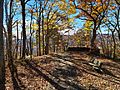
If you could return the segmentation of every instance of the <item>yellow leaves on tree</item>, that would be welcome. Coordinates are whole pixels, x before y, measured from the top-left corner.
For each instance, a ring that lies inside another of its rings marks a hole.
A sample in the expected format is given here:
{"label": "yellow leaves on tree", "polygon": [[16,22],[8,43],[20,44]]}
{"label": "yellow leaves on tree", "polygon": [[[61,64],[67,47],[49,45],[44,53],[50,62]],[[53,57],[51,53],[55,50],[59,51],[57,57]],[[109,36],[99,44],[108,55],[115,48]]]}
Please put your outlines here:
{"label": "yellow leaves on tree", "polygon": [[61,0],[62,2],[66,2],[66,0]]}
{"label": "yellow leaves on tree", "polygon": [[93,22],[88,20],[87,20],[84,25],[85,35],[84,33],[85,37],[86,44],[87,48],[89,46],[90,36],[90,32],[92,29]]}
{"label": "yellow leaves on tree", "polygon": [[78,9],[84,8],[83,7],[85,8],[87,5],[86,6],[85,2],[82,3],[77,6]]}
{"label": "yellow leaves on tree", "polygon": [[50,16],[49,17],[53,19],[51,20],[56,20],[57,16],[56,17],[57,13],[55,14],[52,12],[50,12]]}
{"label": "yellow leaves on tree", "polygon": [[34,11],[33,16],[38,17],[38,13],[36,11],[35,13]]}
{"label": "yellow leaves on tree", "polygon": [[85,26],[86,27],[88,28],[92,26],[92,21],[86,21]]}
{"label": "yellow leaves on tree", "polygon": [[[102,5],[99,6],[95,7],[97,6],[93,6],[92,11],[90,13],[93,18],[96,18],[103,12],[107,9],[107,6],[105,5],[100,6]],[[92,17],[87,18],[90,19]]]}
{"label": "yellow leaves on tree", "polygon": [[86,21],[84,25],[84,30],[90,31],[91,30],[93,29],[91,28],[93,24],[93,22],[91,21]]}
{"label": "yellow leaves on tree", "polygon": [[19,0],[16,0],[16,2],[19,2]]}
{"label": "yellow leaves on tree", "polygon": [[76,10],[74,6],[72,4],[69,9],[67,11],[68,14],[75,14],[76,12]]}
{"label": "yellow leaves on tree", "polygon": [[91,16],[95,18],[97,18],[97,17],[99,13],[98,11],[92,11]]}
{"label": "yellow leaves on tree", "polygon": [[59,2],[58,6],[60,10],[62,10],[66,12],[66,13],[70,15],[71,14],[75,14],[76,13],[76,9],[74,5],[72,5],[72,2],[67,3],[66,0],[60,0],[63,2]]}
{"label": "yellow leaves on tree", "polygon": [[107,17],[106,17],[103,19],[105,23],[107,21]]}
{"label": "yellow leaves on tree", "polygon": [[38,24],[32,24],[32,29],[34,30],[38,30]]}
{"label": "yellow leaves on tree", "polygon": [[59,5],[59,3],[57,2],[51,5],[54,7]]}
{"label": "yellow leaves on tree", "polygon": [[68,23],[73,23],[74,22],[74,18],[69,18],[68,21]]}
{"label": "yellow leaves on tree", "polygon": [[101,5],[103,6],[98,6],[97,11],[101,12],[100,13],[107,9],[107,6],[105,5]]}
{"label": "yellow leaves on tree", "polygon": [[67,3],[63,2],[60,2],[58,5],[61,11],[62,10],[66,10],[67,6]]}
{"label": "yellow leaves on tree", "polygon": [[[98,16],[100,16],[100,14],[102,14],[102,12],[104,12],[107,9],[107,3],[106,2],[107,0],[85,0],[86,1],[82,0],[80,1],[80,3],[77,5],[77,9],[80,9],[81,11],[79,15],[75,16],[78,17],[78,18],[82,16],[84,16],[87,17],[89,20],[92,20],[94,17],[96,19],[98,18]],[[84,13],[81,13],[81,12],[84,12]],[[80,15],[83,14],[83,15]],[[84,14],[84,13],[86,13]],[[104,3],[103,2],[104,2]],[[113,8],[114,9],[114,8]]]}

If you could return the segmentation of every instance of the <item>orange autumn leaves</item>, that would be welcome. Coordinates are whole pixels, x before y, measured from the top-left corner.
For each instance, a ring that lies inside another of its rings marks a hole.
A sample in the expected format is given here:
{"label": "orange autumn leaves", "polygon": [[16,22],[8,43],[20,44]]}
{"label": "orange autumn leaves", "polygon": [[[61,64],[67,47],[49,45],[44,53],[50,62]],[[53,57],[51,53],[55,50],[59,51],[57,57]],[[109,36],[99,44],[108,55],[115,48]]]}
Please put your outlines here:
{"label": "orange autumn leaves", "polygon": [[[77,5],[77,9],[79,9],[82,10],[81,12],[77,15],[76,18],[79,18],[79,17],[84,16],[84,17],[87,17],[88,19],[90,19],[90,20],[94,18],[94,19],[97,19],[100,14],[103,13],[107,9],[107,4],[106,3],[103,3],[103,1],[105,2],[105,1],[107,1],[107,0],[85,0],[85,1],[84,0],[81,0],[81,2]],[[83,11],[83,10],[85,10]],[[87,13],[86,13],[87,12]]]}
{"label": "orange autumn leaves", "polygon": [[74,14],[76,13],[76,9],[74,5],[73,5],[71,0],[69,3],[65,0],[60,0],[62,1],[57,3],[57,4],[60,10],[64,11],[65,12],[69,15]]}

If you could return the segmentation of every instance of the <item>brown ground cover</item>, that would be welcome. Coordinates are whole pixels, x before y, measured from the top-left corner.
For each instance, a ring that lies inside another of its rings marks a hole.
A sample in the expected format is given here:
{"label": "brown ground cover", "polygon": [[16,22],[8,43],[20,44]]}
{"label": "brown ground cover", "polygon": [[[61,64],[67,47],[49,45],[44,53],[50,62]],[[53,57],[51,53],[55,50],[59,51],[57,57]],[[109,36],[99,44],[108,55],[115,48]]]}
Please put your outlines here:
{"label": "brown ground cover", "polygon": [[[116,62],[112,60],[106,58],[100,57],[96,57],[97,60],[103,63],[102,68],[102,72],[99,72],[89,65],[90,59],[91,56],[84,53],[76,52],[72,53],[58,53],[60,54],[53,53],[49,55],[40,56],[38,57],[34,57],[32,61],[28,60],[30,59],[22,60],[22,62],[19,60],[16,61],[15,64],[17,68],[18,78],[19,78],[18,82],[20,89],[25,90],[120,90],[120,62]],[[6,83],[6,90],[13,90],[12,80],[11,80],[10,76],[10,72],[8,68],[6,66],[6,78],[7,76]]]}

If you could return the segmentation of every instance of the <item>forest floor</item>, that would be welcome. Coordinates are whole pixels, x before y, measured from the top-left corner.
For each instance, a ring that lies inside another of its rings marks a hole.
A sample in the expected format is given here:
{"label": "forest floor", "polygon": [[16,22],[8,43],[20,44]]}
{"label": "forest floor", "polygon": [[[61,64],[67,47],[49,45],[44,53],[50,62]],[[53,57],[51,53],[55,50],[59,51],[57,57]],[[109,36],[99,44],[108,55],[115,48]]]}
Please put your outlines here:
{"label": "forest floor", "polygon": [[[120,62],[114,61],[106,58],[100,57],[96,57],[96,59],[103,63],[102,68],[102,72],[97,72],[97,71],[93,69],[93,67],[89,65],[90,57],[90,55],[86,55],[85,53],[75,52],[73,53],[58,53],[60,54],[52,53],[52,54],[35,57],[34,56],[32,60],[27,59],[25,60],[16,60],[15,64],[17,68],[17,74],[19,75],[15,75],[18,77],[17,83],[18,81],[18,86],[19,86],[17,90],[120,90]],[[14,90],[13,87],[12,80],[11,78],[9,69],[6,66],[6,90]]]}

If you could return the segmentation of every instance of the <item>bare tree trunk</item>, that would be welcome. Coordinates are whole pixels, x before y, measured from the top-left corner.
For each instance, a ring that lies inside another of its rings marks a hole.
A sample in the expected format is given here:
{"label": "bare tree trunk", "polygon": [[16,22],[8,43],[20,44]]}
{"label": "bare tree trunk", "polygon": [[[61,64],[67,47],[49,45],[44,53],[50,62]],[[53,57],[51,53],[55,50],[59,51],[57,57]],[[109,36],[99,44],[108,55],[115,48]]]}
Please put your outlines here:
{"label": "bare tree trunk", "polygon": [[26,16],[25,11],[25,0],[21,0],[22,10],[22,28],[23,40],[23,47],[22,54],[22,58],[25,58],[26,48],[26,35],[25,22],[25,14]]}
{"label": "bare tree trunk", "polygon": [[44,35],[45,37],[44,32],[44,20],[43,9],[42,10],[42,41],[43,47],[41,48],[43,48],[42,52],[44,56],[45,52],[44,47],[45,47],[44,42]]}
{"label": "bare tree trunk", "polygon": [[101,29],[99,29],[100,31],[100,37],[101,41],[102,53],[105,54],[106,46],[104,37],[102,33]]}
{"label": "bare tree trunk", "polygon": [[[39,36],[38,31],[36,31],[36,47],[37,57],[39,55],[39,51],[38,42],[38,36],[39,38],[38,34]],[[38,8],[38,3],[36,1],[36,8]],[[38,9],[36,9],[37,15],[39,14]],[[41,27],[39,25],[37,26]],[[39,23],[39,21],[37,22]],[[41,1],[40,2],[41,4]]]}
{"label": "bare tree trunk", "polygon": [[27,39],[26,42],[26,52],[25,50],[27,57],[29,55],[30,47],[29,48],[30,43]]}
{"label": "bare tree trunk", "polygon": [[46,41],[45,51],[45,55],[49,54],[49,38],[47,33],[45,40],[46,38],[45,42]]}
{"label": "bare tree trunk", "polygon": [[[118,0],[115,0],[118,5],[117,15],[115,15],[117,20],[117,27],[118,27],[117,33],[118,33],[118,37],[120,42],[120,23],[119,23],[119,19],[120,19],[120,2]],[[118,1],[118,2],[117,2]],[[118,3],[119,2],[119,3]]]}
{"label": "bare tree trunk", "polygon": [[8,62],[9,68],[13,70],[13,68],[11,68],[11,67],[13,63],[12,50],[12,6],[13,0],[11,0],[10,3],[10,15],[9,16],[7,29],[8,31]]}
{"label": "bare tree trunk", "polygon": [[9,9],[10,11],[10,15],[9,16],[7,30],[8,28],[8,64],[11,74],[11,76],[13,83],[14,90],[18,89],[18,84],[15,77],[15,72],[17,75],[17,71],[15,66],[14,66],[12,52],[12,21],[13,19],[12,12],[13,0],[11,0],[10,3],[10,9]]}
{"label": "bare tree trunk", "polygon": [[22,58],[22,45],[23,47],[22,42],[22,33],[21,31],[21,35],[20,46],[20,58]]}
{"label": "bare tree trunk", "polygon": [[120,40],[120,32],[119,30],[118,34],[119,42]]}
{"label": "bare tree trunk", "polygon": [[0,88],[1,90],[5,90],[5,67],[4,54],[4,46],[3,33],[3,14],[4,10],[3,12],[3,6],[4,0],[1,0],[0,3]]}
{"label": "bare tree trunk", "polygon": [[40,25],[41,21],[41,12],[42,4],[40,0],[40,7],[39,11],[38,24],[38,31],[39,43],[39,56],[41,56],[41,35],[40,37],[41,29]]}
{"label": "bare tree trunk", "polygon": [[57,41],[56,45],[57,43],[56,47],[57,45],[56,49],[57,53],[59,52],[59,34],[57,37],[56,43]]}
{"label": "bare tree trunk", "polygon": [[56,50],[55,45],[55,39],[53,37],[53,44],[52,42],[53,46],[53,52],[57,51]]}
{"label": "bare tree trunk", "polygon": [[32,61],[32,18],[33,14],[31,12],[31,16],[30,27],[30,57]]}
{"label": "bare tree trunk", "polygon": [[48,13],[47,20],[47,27],[45,39],[45,44],[46,42],[45,47],[45,55],[49,54],[49,28],[48,23],[49,15]]}
{"label": "bare tree trunk", "polygon": [[16,49],[16,53],[15,58],[17,59],[19,53],[18,52],[19,39],[19,35],[18,26],[18,20],[17,22],[17,42]]}
{"label": "bare tree trunk", "polygon": [[[113,51],[113,57],[115,60],[116,56],[116,43],[115,39],[114,32],[112,32],[113,44],[114,42],[113,48],[114,46]],[[112,48],[112,47],[111,46],[111,48]]]}
{"label": "bare tree trunk", "polygon": [[92,36],[93,34],[91,41],[91,48],[95,49],[93,48],[97,47],[95,45],[96,33],[96,29],[94,27],[93,32]]}
{"label": "bare tree trunk", "polygon": [[[49,31],[47,27],[46,34],[45,41],[46,45],[45,46],[45,55],[49,54]],[[48,28],[48,25],[47,26]]]}
{"label": "bare tree trunk", "polygon": [[36,31],[36,45],[37,55],[38,57],[38,31]]}
{"label": "bare tree trunk", "polygon": [[7,33],[4,27],[3,26],[4,31],[4,35],[6,40],[5,41],[5,49],[4,47],[5,51],[4,49],[5,53],[4,51],[5,57],[4,59],[7,60],[8,58],[8,38]]}

